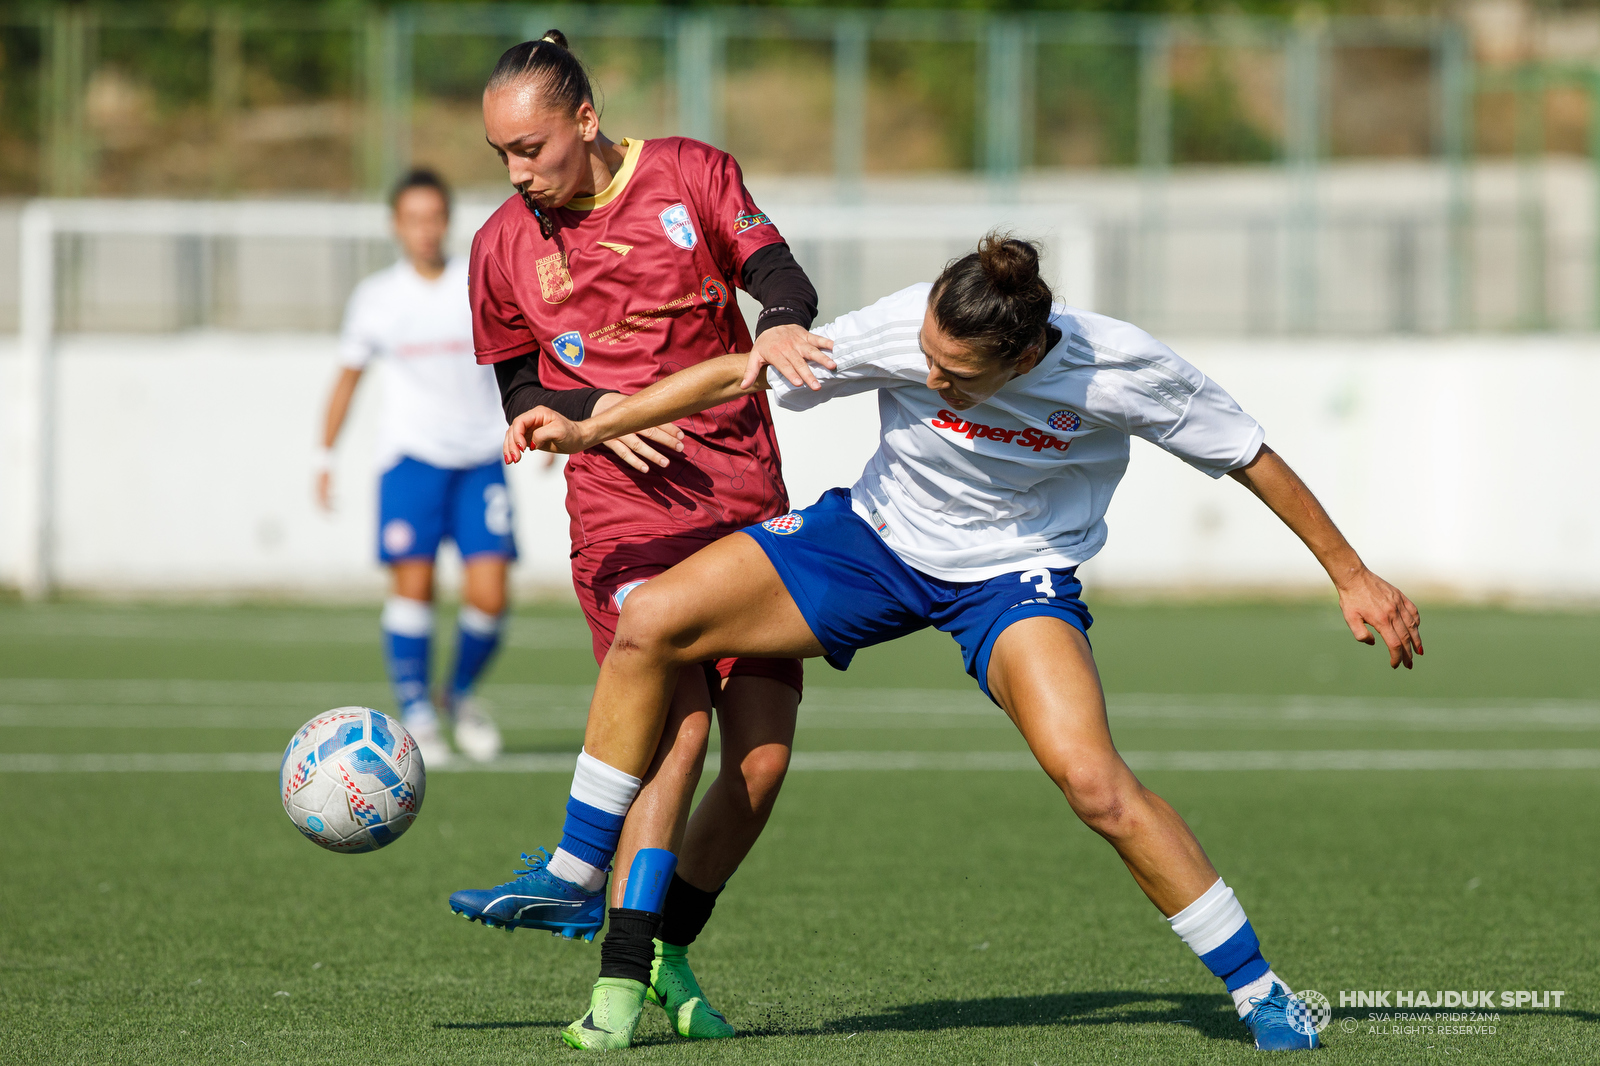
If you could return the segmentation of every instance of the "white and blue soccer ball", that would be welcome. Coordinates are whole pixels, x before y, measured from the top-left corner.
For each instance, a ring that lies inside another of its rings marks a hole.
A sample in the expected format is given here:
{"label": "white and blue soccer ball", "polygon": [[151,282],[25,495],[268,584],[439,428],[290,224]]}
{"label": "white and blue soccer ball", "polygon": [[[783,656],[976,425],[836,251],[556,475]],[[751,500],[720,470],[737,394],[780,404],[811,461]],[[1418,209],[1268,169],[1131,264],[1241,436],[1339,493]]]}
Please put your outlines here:
{"label": "white and blue soccer ball", "polygon": [[335,852],[358,853],[386,847],[406,831],[420,812],[425,790],[425,766],[415,741],[398,722],[373,708],[342,707],[318,715],[298,730],[287,746],[280,769],[280,788],[285,811],[298,829],[316,844]]}

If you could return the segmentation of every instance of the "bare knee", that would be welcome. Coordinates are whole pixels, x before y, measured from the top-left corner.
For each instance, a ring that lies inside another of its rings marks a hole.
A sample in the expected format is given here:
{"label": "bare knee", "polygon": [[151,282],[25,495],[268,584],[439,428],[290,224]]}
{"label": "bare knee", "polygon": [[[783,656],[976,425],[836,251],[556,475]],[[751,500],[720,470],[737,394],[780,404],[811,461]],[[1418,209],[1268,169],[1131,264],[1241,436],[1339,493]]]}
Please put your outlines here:
{"label": "bare knee", "polygon": [[612,647],[614,651],[631,654],[640,654],[656,660],[678,662],[688,628],[672,615],[670,597],[659,594],[647,583],[631,591],[621,610]]}
{"label": "bare knee", "polygon": [[1114,839],[1127,833],[1142,796],[1142,787],[1118,757],[1077,765],[1052,775],[1075,813],[1091,829],[1103,836]]}
{"label": "bare knee", "polygon": [[469,589],[465,598],[468,604],[487,615],[497,617],[505,611],[507,598],[504,585],[489,585],[489,586]]}
{"label": "bare knee", "polygon": [[751,811],[768,811],[774,802],[786,775],[790,759],[790,749],[784,745],[772,743],[762,745],[744,754],[736,767],[725,767],[724,772],[735,774],[741,780]]}

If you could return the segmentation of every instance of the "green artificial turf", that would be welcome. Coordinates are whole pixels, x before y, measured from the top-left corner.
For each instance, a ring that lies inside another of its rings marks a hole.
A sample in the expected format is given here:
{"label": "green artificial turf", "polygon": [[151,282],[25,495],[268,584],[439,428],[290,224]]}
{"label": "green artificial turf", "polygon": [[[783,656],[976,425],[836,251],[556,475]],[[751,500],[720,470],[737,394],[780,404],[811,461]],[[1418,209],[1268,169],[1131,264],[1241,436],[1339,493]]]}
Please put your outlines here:
{"label": "green artificial turf", "polygon": [[[475,1063],[577,1061],[555,1034],[583,1009],[598,949],[523,931],[508,935],[452,918],[443,901],[452,889],[504,881],[519,851],[555,841],[568,780],[560,774],[433,774],[421,819],[399,843],[372,856],[333,856],[306,843],[284,819],[271,773],[0,773],[0,1062],[164,1063],[219,1062]],[[768,831],[726,893],[692,956],[707,991],[745,1035],[724,1045],[679,1042],[652,1007],[625,1062],[1214,1062],[1254,1057],[1225,995],[1140,894],[1110,848],[1079,825],[1043,775],[1022,771],[794,771]],[[1185,815],[1246,907],[1275,968],[1335,1001],[1323,1060],[1357,1062],[1592,1062],[1600,1025],[1600,918],[1595,909],[1598,780],[1595,771],[1148,772],[1142,777]],[[1589,660],[1600,633],[1596,615],[1428,610],[1428,655],[1416,673],[1390,673],[1377,652],[1353,643],[1330,606],[1103,606],[1093,633],[1120,747],[1143,751],[1600,748],[1600,684]],[[277,751],[297,723],[338,702],[386,704],[372,609],[60,605],[0,607],[0,753]],[[1018,752],[1011,726],[972,692],[948,637],[926,633],[862,655],[848,675],[812,663],[798,750]],[[574,611],[547,606],[521,612],[487,686],[516,752],[577,750],[592,659]],[[1493,1034],[1392,1033],[1337,1000],[1339,990],[1562,989],[1561,1010],[1499,1009]]]}

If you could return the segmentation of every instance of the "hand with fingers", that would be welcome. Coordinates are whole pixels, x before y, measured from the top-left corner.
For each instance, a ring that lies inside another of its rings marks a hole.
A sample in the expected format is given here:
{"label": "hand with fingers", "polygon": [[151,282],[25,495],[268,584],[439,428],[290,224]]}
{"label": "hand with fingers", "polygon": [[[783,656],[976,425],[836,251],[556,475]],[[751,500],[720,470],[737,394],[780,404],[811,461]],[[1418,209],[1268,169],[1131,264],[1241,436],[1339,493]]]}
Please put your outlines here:
{"label": "hand with fingers", "polygon": [[1381,637],[1388,649],[1391,669],[1402,665],[1412,670],[1414,657],[1423,655],[1424,651],[1420,636],[1420,614],[1414,603],[1397,588],[1370,571],[1363,568],[1339,588],[1340,607],[1355,639],[1372,646],[1377,642],[1368,626]]}
{"label": "hand with fingers", "polygon": [[820,387],[809,365],[814,363],[832,371],[837,367],[828,353],[833,349],[833,341],[809,332],[797,324],[782,324],[763,331],[757,339],[749,355],[745,375],[740,384],[743,389],[755,388],[762,366],[772,366],[794,386],[804,385],[814,390]]}
{"label": "hand with fingers", "polygon": [[[517,463],[527,449],[564,454],[580,452],[601,443],[629,466],[641,472],[650,472],[652,463],[657,467],[667,467],[670,458],[661,452],[681,452],[683,433],[676,425],[657,426],[602,442],[594,439],[586,429],[586,423],[577,423],[541,405],[519,415],[507,429],[502,457],[507,464]],[[624,399],[621,394],[611,393],[603,396],[596,402],[593,413],[597,414]],[[661,447],[660,452],[647,441]]]}

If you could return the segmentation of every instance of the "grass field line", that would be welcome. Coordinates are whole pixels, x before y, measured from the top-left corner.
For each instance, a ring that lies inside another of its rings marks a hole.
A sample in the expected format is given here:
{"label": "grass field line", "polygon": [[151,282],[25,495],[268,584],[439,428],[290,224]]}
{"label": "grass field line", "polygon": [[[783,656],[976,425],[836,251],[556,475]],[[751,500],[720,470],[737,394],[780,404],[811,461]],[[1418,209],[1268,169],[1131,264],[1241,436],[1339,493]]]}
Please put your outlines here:
{"label": "grass field line", "polygon": [[[1329,751],[1123,751],[1127,763],[1138,771],[1270,771],[1583,770],[1600,769],[1600,749],[1424,750],[1357,749]],[[0,773],[257,772],[278,771],[282,756],[265,752],[235,753],[0,754]],[[1037,763],[1028,752],[834,751],[794,753],[791,770],[804,772],[849,771],[1038,771]],[[430,772],[571,773],[575,765],[576,753],[530,753],[506,755],[486,765],[458,760],[435,768]]]}
{"label": "grass field line", "polygon": [[[380,638],[379,612],[340,616],[321,614],[254,616],[223,613],[164,617],[159,614],[83,613],[58,614],[26,612],[9,617],[0,613],[0,639],[151,640],[169,642],[375,646]],[[526,650],[589,650],[592,645],[590,632],[582,623],[569,620],[512,616],[503,636],[504,646]],[[442,631],[450,624],[455,612],[446,609],[439,618]]]}
{"label": "grass field line", "polygon": [[[294,728],[311,715],[334,705],[389,706],[389,690],[382,682],[12,679],[0,681],[0,727],[61,728]],[[1422,700],[1308,696],[1113,694],[1108,699],[1112,723],[1237,723],[1259,728],[1310,729],[1358,724],[1374,729],[1405,731],[1600,731],[1600,702],[1581,700]],[[814,727],[880,729],[1009,725],[1003,715],[977,692],[968,690],[835,688],[815,686],[802,704],[801,724]],[[503,726],[510,728],[582,728],[592,688],[586,685],[490,684],[482,692]]]}

